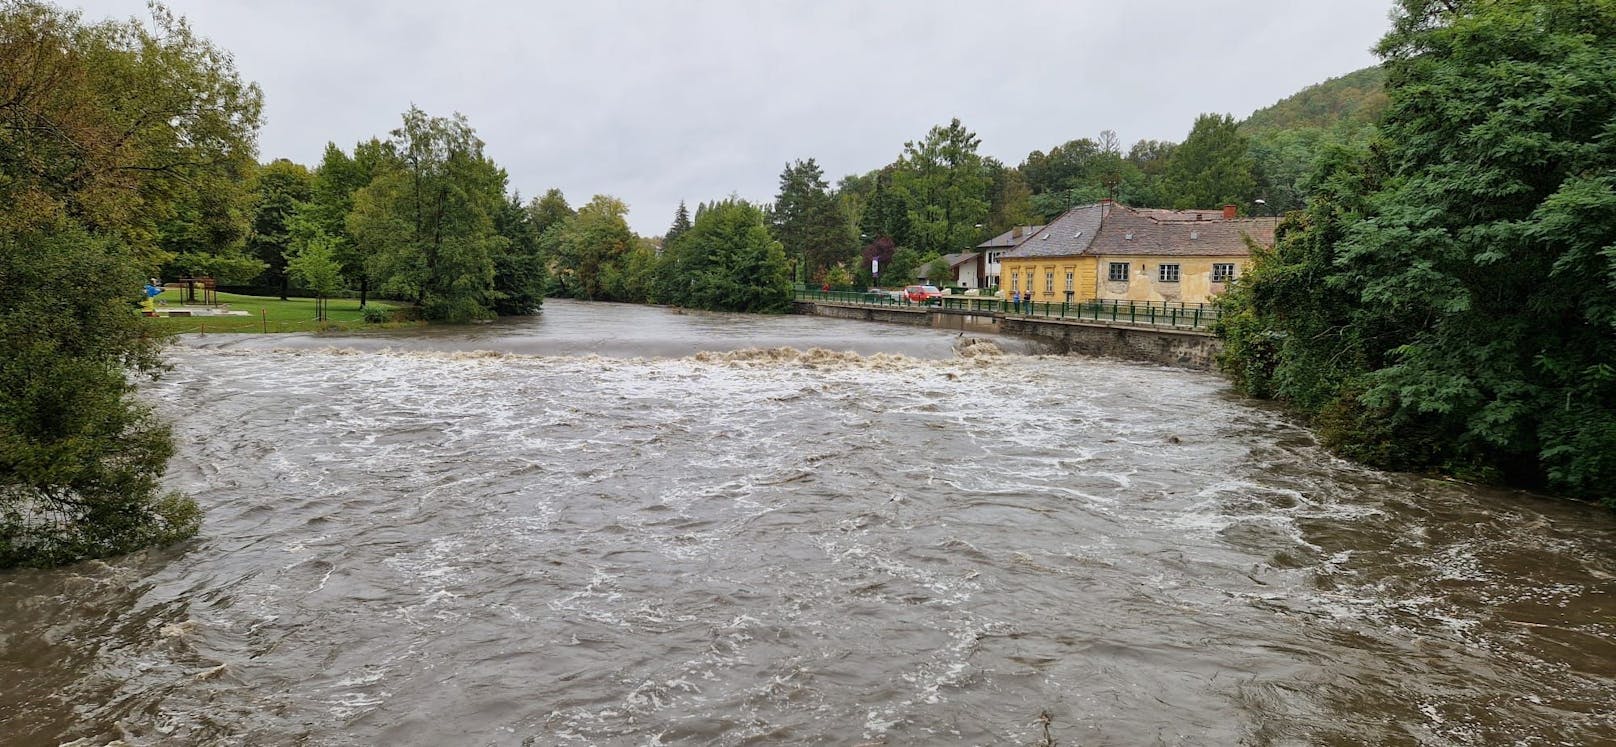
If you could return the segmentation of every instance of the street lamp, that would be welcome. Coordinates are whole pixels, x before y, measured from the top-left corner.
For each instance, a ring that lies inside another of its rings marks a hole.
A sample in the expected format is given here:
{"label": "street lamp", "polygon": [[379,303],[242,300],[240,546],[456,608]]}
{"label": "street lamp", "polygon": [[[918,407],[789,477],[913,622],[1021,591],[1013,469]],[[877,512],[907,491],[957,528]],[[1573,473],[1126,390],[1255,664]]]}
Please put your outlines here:
{"label": "street lamp", "polygon": [[[1257,205],[1266,207],[1267,203],[1265,199],[1261,198],[1258,198],[1253,201]],[[1270,209],[1270,215],[1273,216],[1274,215],[1274,211]]]}

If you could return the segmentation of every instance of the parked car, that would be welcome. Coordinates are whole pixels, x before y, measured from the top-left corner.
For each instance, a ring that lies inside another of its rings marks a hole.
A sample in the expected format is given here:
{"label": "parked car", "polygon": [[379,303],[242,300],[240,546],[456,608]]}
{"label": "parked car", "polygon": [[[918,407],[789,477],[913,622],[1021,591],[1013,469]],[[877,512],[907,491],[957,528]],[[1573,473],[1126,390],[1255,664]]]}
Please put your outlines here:
{"label": "parked car", "polygon": [[936,286],[926,285],[914,285],[904,288],[905,297],[911,302],[925,304],[940,303],[943,294]]}

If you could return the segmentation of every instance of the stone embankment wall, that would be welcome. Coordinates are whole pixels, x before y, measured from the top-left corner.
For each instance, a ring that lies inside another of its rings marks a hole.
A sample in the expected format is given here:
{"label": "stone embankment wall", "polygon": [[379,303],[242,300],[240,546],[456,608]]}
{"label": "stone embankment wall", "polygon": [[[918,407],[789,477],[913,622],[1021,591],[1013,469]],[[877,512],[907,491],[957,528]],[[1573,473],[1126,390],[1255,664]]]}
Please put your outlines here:
{"label": "stone embankment wall", "polygon": [[995,315],[979,313],[967,315],[926,308],[887,308],[807,302],[795,302],[794,311],[801,314],[1007,334],[1043,341],[1061,353],[1111,357],[1197,370],[1213,370],[1222,341],[1207,331],[1088,321],[1059,320]]}
{"label": "stone embankment wall", "polygon": [[1102,322],[1081,322],[1009,317],[1002,320],[1000,332],[1048,341],[1063,353],[1071,353],[1128,359],[1196,370],[1212,370],[1223,343],[1213,334],[1205,331],[1113,324]]}

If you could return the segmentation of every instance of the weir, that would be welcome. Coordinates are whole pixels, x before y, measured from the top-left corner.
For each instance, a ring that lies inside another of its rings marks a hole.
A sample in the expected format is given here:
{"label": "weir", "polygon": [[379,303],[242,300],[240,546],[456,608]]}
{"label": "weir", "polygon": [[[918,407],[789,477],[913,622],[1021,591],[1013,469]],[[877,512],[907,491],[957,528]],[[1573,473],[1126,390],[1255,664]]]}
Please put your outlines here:
{"label": "weir", "polygon": [[1212,370],[1222,341],[1206,329],[1132,323],[1118,321],[1026,316],[994,310],[945,308],[928,306],[891,306],[820,300],[798,300],[793,303],[794,313],[835,318],[904,324],[942,329],[1007,334],[1036,339],[1051,344],[1062,353],[1100,356],[1152,363],[1194,370]]}

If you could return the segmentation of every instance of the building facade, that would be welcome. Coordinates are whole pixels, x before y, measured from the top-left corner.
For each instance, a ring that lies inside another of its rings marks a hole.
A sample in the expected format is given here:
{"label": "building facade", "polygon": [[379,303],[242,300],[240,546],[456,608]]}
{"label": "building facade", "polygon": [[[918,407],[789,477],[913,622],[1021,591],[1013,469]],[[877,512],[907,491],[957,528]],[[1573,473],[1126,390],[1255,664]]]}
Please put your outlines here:
{"label": "building facade", "polygon": [[1222,292],[1248,265],[1252,244],[1271,246],[1277,218],[1238,218],[1232,206],[1220,211],[1175,211],[1134,208],[1108,201],[1073,208],[1001,256],[1001,291],[1007,296],[1015,295],[1050,302],[1080,302],[1094,299],[1199,304]]}

